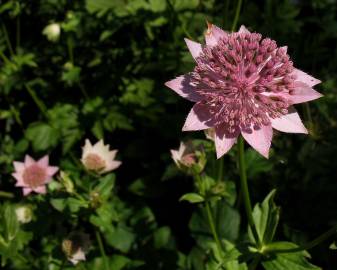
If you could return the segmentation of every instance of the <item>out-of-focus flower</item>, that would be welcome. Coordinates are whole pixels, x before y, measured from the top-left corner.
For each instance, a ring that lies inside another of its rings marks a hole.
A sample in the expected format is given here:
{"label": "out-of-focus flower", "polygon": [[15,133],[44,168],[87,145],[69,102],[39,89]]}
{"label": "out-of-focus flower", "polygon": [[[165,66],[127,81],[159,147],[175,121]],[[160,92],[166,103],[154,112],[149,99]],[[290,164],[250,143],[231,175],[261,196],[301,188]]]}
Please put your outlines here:
{"label": "out-of-focus flower", "polygon": [[121,162],[114,160],[117,154],[117,150],[109,150],[109,145],[104,145],[103,140],[99,140],[96,144],[92,145],[88,139],[86,139],[85,144],[83,148],[81,161],[87,170],[94,171],[98,173],[105,173],[113,170],[117,168],[121,165]]}
{"label": "out-of-focus flower", "polygon": [[13,162],[15,171],[12,175],[17,181],[16,186],[23,188],[23,193],[25,196],[29,194],[34,191],[34,192],[43,194],[46,193],[46,184],[52,180],[52,176],[58,171],[58,167],[54,166],[49,166],[49,156],[47,155],[40,159],[41,160],[36,161],[28,155],[26,154],[24,162],[20,162],[16,161]]}
{"label": "out-of-focus flower", "polygon": [[62,245],[62,249],[69,261],[75,265],[81,261],[85,261],[86,259],[85,255],[88,251],[90,244],[90,239],[88,234],[82,233],[71,233],[68,238],[63,240]]}
{"label": "out-of-focus flower", "polygon": [[214,25],[210,24],[205,35],[206,44],[202,45],[191,40],[185,39],[187,45],[196,62],[196,66],[193,71],[166,83],[167,86],[183,97],[195,103],[184,124],[183,131],[205,130],[211,128],[215,128],[215,141],[217,156],[219,158],[230,150],[240,133],[247,142],[263,156],[268,157],[273,133],[273,128],[282,132],[297,133],[308,133],[298,114],[292,105],[313,100],[323,96],[311,88],[321,82],[316,79],[294,67],[287,53],[287,47],[277,47],[276,42],[268,38],[262,38],[261,34],[249,32],[243,25],[238,32],[228,33]]}
{"label": "out-of-focus flower", "polygon": [[201,147],[195,147],[191,141],[187,141],[189,142],[181,142],[178,150],[170,150],[172,159],[173,159],[176,164],[180,169],[189,171],[191,168],[195,172],[201,172],[204,168],[206,163],[206,159],[205,154]]}
{"label": "out-of-focus flower", "polygon": [[60,37],[61,29],[60,25],[57,23],[53,23],[48,25],[43,29],[42,33],[46,36],[48,40],[54,42],[58,41]]}
{"label": "out-of-focus flower", "polygon": [[197,156],[196,158],[195,148],[191,142],[181,142],[178,150],[171,150],[170,149],[172,158],[178,167],[180,167],[182,165],[188,167],[190,167],[197,162]]}
{"label": "out-of-focus flower", "polygon": [[17,220],[21,223],[26,224],[24,223],[29,223],[32,219],[33,213],[31,207],[27,206],[19,206],[15,209],[16,217],[17,215]]}

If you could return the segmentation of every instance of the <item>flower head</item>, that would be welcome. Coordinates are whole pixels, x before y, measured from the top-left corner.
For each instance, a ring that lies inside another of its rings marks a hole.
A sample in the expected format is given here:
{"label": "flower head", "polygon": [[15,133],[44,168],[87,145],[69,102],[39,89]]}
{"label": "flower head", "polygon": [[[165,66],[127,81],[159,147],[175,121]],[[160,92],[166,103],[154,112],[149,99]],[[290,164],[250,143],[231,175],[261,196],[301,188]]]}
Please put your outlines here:
{"label": "flower head", "polygon": [[206,159],[205,154],[201,145],[197,146],[194,145],[192,141],[189,141],[185,142],[181,142],[178,150],[170,150],[171,152],[171,156],[178,168],[189,173],[193,171],[201,172],[204,168],[206,163]]}
{"label": "flower head", "polygon": [[32,208],[28,206],[18,206],[15,210],[16,216],[18,221],[23,224],[28,223],[32,220],[33,212],[32,213]]}
{"label": "flower head", "polygon": [[42,193],[42,194],[46,193],[46,187],[45,185],[51,181],[53,175],[58,171],[58,167],[53,166],[49,166],[49,156],[47,155],[40,159],[41,160],[36,161],[28,155],[26,155],[24,162],[19,162],[15,161],[13,162],[15,171],[12,175],[17,181],[16,186],[23,188],[23,192],[25,196],[31,193],[31,192]]}
{"label": "flower head", "polygon": [[75,265],[81,261],[85,261],[86,259],[85,255],[88,251],[90,244],[90,239],[88,234],[82,233],[78,232],[80,233],[71,233],[68,238],[63,240],[62,245],[62,249],[64,253],[70,262]]}
{"label": "flower head", "polygon": [[61,30],[61,28],[59,24],[57,23],[53,23],[48,25],[43,29],[42,33],[46,36],[48,40],[54,42],[58,41],[60,36]]}
{"label": "flower head", "polygon": [[196,62],[196,66],[193,71],[166,83],[167,86],[183,97],[195,103],[186,120],[183,131],[203,130],[215,127],[215,144],[218,158],[227,153],[236,141],[240,133],[249,144],[264,156],[268,158],[273,132],[273,128],[283,132],[296,133],[307,133],[306,129],[302,123],[298,114],[292,105],[313,100],[323,96],[311,88],[320,81],[294,67],[287,52],[287,47],[278,47],[275,41],[268,38],[262,38],[261,34],[249,32],[243,25],[238,32],[228,33],[214,25],[209,24],[205,37],[206,42],[204,46],[191,40],[185,39],[187,45]]}
{"label": "flower head", "polygon": [[114,160],[118,151],[116,150],[109,151],[109,145],[104,145],[103,140],[99,140],[96,144],[92,145],[88,139],[86,139],[85,144],[83,148],[81,161],[87,170],[94,171],[98,173],[105,173],[113,170],[117,168],[121,165],[121,162]]}
{"label": "flower head", "polygon": [[170,150],[172,158],[178,167],[184,166],[186,167],[190,167],[197,162],[197,156],[196,158],[195,148],[192,144],[191,142],[185,142],[187,143],[181,142],[178,150]]}

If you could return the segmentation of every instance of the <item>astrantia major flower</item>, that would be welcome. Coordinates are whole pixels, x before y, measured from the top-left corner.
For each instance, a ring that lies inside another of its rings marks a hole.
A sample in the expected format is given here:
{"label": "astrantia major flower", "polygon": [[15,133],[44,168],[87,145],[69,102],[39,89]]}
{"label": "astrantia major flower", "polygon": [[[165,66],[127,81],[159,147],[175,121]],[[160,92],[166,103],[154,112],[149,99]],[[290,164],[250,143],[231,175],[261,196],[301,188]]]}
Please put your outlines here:
{"label": "astrantia major flower", "polygon": [[196,62],[196,66],[193,71],[166,83],[167,86],[183,97],[196,103],[187,117],[183,131],[205,130],[211,128],[215,128],[215,144],[218,158],[228,152],[241,134],[249,144],[264,156],[268,158],[273,132],[273,128],[282,132],[297,133],[308,133],[298,114],[292,105],[313,100],[322,96],[311,87],[321,82],[316,79],[294,67],[287,52],[287,47],[278,47],[275,41],[268,38],[262,38],[261,34],[249,32],[243,25],[238,32],[227,33],[211,23],[205,35],[206,44],[204,45],[185,39],[187,45]]}
{"label": "astrantia major flower", "polygon": [[51,181],[53,175],[58,171],[58,167],[53,166],[49,166],[49,156],[47,155],[40,159],[41,160],[36,161],[28,155],[26,155],[24,162],[20,162],[14,161],[13,164],[16,171],[11,175],[17,180],[16,187],[22,187],[24,195],[27,195],[34,191],[34,192],[39,193],[46,193],[46,187],[45,185]]}
{"label": "astrantia major flower", "polygon": [[96,144],[92,145],[88,139],[86,139],[85,144],[83,148],[81,160],[86,169],[90,171],[94,171],[98,173],[105,173],[113,170],[117,168],[121,165],[121,162],[114,160],[118,151],[116,150],[109,151],[109,145],[104,145],[103,140],[98,141]]}
{"label": "astrantia major flower", "polygon": [[172,158],[178,167],[184,166],[186,167],[190,167],[197,162],[197,157],[195,151],[195,146],[194,148],[191,142],[181,142],[178,150],[170,150]]}

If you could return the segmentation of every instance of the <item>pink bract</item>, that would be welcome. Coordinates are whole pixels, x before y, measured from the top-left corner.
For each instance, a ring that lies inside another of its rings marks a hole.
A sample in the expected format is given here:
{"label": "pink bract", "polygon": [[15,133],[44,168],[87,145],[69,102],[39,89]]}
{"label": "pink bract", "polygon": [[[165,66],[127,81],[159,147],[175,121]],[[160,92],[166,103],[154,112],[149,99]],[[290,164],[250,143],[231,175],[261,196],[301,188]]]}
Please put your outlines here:
{"label": "pink bract", "polygon": [[205,35],[206,44],[202,45],[191,40],[185,39],[187,46],[196,62],[196,66],[193,71],[168,82],[165,85],[173,90],[181,96],[195,103],[187,118],[183,127],[183,131],[205,130],[211,128],[215,128],[215,141],[217,156],[219,158],[230,150],[240,134],[255,149],[264,156],[268,158],[274,129],[284,132],[293,133],[308,133],[293,105],[316,99],[323,96],[313,89],[320,81],[298,69],[294,68],[293,63],[287,53],[287,47],[278,47],[275,41],[268,38],[262,38],[261,34],[249,32],[243,25],[238,32],[228,33],[214,25],[210,24]]}
{"label": "pink bract", "polygon": [[25,196],[33,192],[45,194],[46,192],[46,187],[45,185],[51,181],[53,175],[58,171],[58,167],[53,166],[49,166],[49,156],[47,155],[40,159],[41,160],[36,161],[28,155],[26,155],[24,162],[13,161],[15,172],[11,175],[17,180],[16,187],[23,187],[23,193]]}

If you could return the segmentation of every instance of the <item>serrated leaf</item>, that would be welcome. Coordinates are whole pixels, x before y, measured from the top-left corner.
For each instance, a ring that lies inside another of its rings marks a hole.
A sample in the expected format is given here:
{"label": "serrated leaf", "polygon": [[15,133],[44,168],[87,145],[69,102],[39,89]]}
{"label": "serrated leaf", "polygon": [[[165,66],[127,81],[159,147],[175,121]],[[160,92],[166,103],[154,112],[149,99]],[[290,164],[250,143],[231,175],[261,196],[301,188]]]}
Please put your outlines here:
{"label": "serrated leaf", "polygon": [[187,201],[191,203],[199,203],[204,201],[204,198],[200,195],[196,193],[188,193],[186,194],[185,194],[178,200],[183,201]]}

